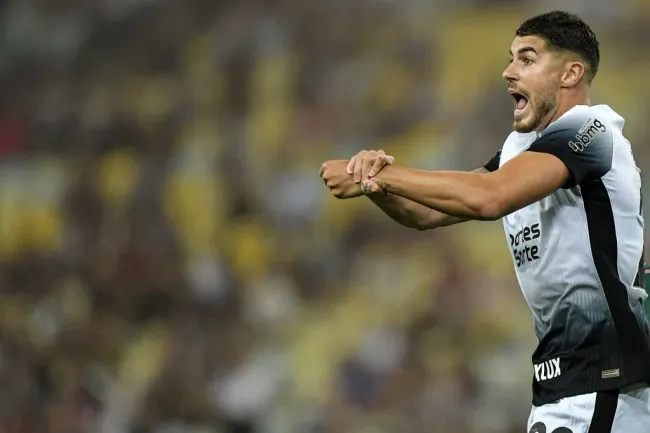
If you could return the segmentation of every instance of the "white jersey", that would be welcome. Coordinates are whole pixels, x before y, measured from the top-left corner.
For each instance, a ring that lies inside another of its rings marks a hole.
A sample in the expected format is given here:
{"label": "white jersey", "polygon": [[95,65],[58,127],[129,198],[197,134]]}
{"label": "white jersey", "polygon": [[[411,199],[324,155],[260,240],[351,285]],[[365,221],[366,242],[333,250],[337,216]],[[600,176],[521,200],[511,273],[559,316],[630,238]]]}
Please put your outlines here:
{"label": "white jersey", "polygon": [[532,313],[539,344],[533,356],[533,403],[538,406],[569,396],[616,388],[650,380],[650,337],[643,307],[645,292],[634,286],[642,286],[643,272],[643,219],[641,211],[641,179],[629,143],[622,133],[624,119],[606,105],[574,107],[540,133],[521,134],[514,132],[508,137],[501,151],[485,168],[495,170],[525,151],[550,153],[563,161],[572,175],[569,183],[549,196],[503,218],[503,225],[512,254],[518,281]]}

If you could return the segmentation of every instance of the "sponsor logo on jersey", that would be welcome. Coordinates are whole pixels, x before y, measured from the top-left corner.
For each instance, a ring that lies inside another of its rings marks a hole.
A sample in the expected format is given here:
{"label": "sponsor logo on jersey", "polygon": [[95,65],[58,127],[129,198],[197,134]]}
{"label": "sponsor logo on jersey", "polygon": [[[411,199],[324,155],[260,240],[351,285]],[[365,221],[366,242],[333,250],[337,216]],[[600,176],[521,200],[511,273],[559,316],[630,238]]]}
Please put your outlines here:
{"label": "sponsor logo on jersey", "polygon": [[597,119],[592,119],[590,118],[579,130],[575,137],[576,141],[569,141],[569,147],[576,152],[582,152],[593,140],[599,133],[603,133],[607,131],[606,126],[602,122]]}
{"label": "sponsor logo on jersey", "polygon": [[534,364],[534,368],[535,378],[537,382],[539,382],[555,378],[561,376],[560,359],[559,357],[538,364]]}
{"label": "sponsor logo on jersey", "polygon": [[527,263],[540,259],[538,245],[529,243],[541,237],[541,232],[538,222],[529,226],[524,227],[515,234],[509,234],[510,245],[512,250],[516,266],[518,268]]}

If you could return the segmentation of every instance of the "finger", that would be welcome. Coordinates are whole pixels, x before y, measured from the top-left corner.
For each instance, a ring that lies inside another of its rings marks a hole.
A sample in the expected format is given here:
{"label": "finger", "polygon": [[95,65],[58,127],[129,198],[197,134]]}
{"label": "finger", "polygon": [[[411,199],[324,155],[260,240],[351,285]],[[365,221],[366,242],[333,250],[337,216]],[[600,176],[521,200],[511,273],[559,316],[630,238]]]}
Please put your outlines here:
{"label": "finger", "polygon": [[363,182],[364,188],[366,192],[366,194],[385,194],[385,192],[378,184],[371,180],[365,180],[367,181]]}
{"label": "finger", "polygon": [[376,155],[373,157],[368,157],[364,158],[364,160],[361,166],[361,180],[367,180],[368,178],[368,174],[372,165],[376,161],[377,157]]}
{"label": "finger", "polygon": [[391,165],[392,164],[395,162],[395,158],[393,156],[387,155],[386,156],[387,164]]}
{"label": "finger", "polygon": [[321,177],[322,178],[326,169],[327,165],[327,163],[325,162],[320,166],[319,171],[319,177]]}
{"label": "finger", "polygon": [[366,157],[367,152],[363,152],[359,154],[358,154],[356,159],[355,160],[355,165],[353,171],[353,178],[355,183],[359,183],[361,181],[362,177],[362,170],[364,161]]}
{"label": "finger", "polygon": [[366,185],[366,182],[361,182],[360,187],[361,187],[361,191],[363,195],[369,195],[370,193],[370,192]]}
{"label": "finger", "polygon": [[369,178],[375,176],[384,166],[388,164],[388,161],[386,156],[384,155],[380,155],[375,161],[370,168],[368,175]]}
{"label": "finger", "polygon": [[357,158],[357,155],[356,155],[352,157],[349,162],[346,169],[348,175],[352,175],[354,172],[355,163]]}

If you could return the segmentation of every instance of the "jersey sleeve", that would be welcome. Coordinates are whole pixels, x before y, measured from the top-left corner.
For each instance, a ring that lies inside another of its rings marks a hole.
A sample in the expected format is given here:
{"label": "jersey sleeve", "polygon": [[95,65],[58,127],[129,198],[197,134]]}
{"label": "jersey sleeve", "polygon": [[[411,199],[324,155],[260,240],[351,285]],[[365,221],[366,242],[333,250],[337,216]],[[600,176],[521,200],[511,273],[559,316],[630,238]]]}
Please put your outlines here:
{"label": "jersey sleeve", "polygon": [[613,144],[611,126],[594,116],[589,116],[589,113],[580,112],[572,115],[566,116],[553,124],[530,146],[529,151],[552,154],[561,160],[569,170],[571,176],[564,188],[568,188],[598,179],[604,175],[612,168]]}
{"label": "jersey sleeve", "polygon": [[483,166],[487,171],[492,172],[498,170],[500,165],[501,149]]}

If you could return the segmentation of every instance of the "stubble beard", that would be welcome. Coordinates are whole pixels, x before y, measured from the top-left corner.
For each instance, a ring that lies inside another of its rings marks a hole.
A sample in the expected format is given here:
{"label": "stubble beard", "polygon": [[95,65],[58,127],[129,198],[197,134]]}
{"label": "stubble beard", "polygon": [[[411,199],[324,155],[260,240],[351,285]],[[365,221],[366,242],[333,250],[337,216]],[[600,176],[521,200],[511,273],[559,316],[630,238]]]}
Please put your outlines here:
{"label": "stubble beard", "polygon": [[538,128],[548,114],[554,111],[557,106],[557,102],[555,89],[547,88],[540,96],[533,100],[529,99],[528,103],[531,104],[532,117],[529,119],[524,119],[521,121],[513,121],[513,130],[520,133],[528,133],[538,129]]}

